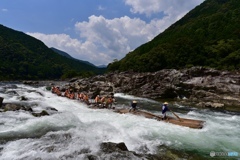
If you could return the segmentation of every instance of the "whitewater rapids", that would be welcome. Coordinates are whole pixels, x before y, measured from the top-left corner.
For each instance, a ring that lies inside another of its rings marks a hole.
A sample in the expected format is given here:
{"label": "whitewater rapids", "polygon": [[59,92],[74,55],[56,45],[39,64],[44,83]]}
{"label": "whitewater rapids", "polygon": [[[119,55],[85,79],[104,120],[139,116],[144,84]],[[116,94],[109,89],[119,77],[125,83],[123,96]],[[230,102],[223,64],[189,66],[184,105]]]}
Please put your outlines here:
{"label": "whitewater rapids", "polygon": [[[71,100],[64,97],[59,97],[46,90],[46,87],[34,87],[21,84],[0,83],[0,97],[4,98],[4,103],[19,103],[21,95],[25,97],[29,100],[20,103],[30,105],[34,111],[40,111],[49,107],[57,108],[58,112],[49,116],[35,117],[26,111],[16,111],[0,112],[0,160],[6,160],[29,159],[72,159],[80,159],[85,157],[84,153],[79,154],[78,152],[85,149],[93,155],[99,151],[99,145],[103,142],[124,142],[129,150],[145,154],[149,153],[153,154],[158,153],[158,146],[166,146],[178,150],[196,152],[207,157],[211,151],[220,152],[225,152],[234,151],[240,153],[240,149],[239,145],[240,139],[240,117],[239,113],[227,112],[218,112],[207,109],[198,109],[181,106],[175,106],[177,110],[177,114],[181,117],[207,121],[203,129],[192,129],[138,116],[127,114],[119,114],[107,109],[90,109],[87,105],[76,100]],[[128,107],[131,100],[138,100],[138,103],[141,108],[160,115],[161,103],[151,100],[118,93],[114,95],[117,100],[116,108]],[[185,112],[178,112],[181,108]]]}

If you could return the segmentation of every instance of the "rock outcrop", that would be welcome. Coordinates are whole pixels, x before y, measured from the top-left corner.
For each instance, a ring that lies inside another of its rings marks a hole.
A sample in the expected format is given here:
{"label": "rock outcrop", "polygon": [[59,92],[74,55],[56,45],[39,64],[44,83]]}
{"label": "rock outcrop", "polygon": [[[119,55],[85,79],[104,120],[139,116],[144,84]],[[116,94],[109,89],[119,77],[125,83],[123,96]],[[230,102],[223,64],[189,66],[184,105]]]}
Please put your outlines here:
{"label": "rock outcrop", "polygon": [[192,67],[194,68],[178,70],[172,69],[167,69],[161,70],[157,72],[151,73],[139,73],[129,72],[111,73],[83,79],[79,79],[67,85],[66,88],[70,88],[76,91],[85,92],[89,94],[90,98],[94,98],[97,94],[104,95],[108,95],[112,93],[124,93],[137,96],[154,99],[169,99],[178,100],[179,103],[187,104],[202,107],[224,108],[230,106],[240,107],[240,76],[239,72],[220,71],[218,70],[201,67]]}
{"label": "rock outcrop", "polygon": [[4,99],[5,98],[0,97],[0,112],[15,111],[17,111],[21,110],[30,112],[33,116],[38,117],[45,116],[56,113],[57,111],[58,113],[58,110],[54,108],[50,107],[47,107],[46,110],[42,110],[41,112],[34,112],[32,108],[33,107],[22,105],[23,104],[7,103],[2,103]]}
{"label": "rock outcrop", "polygon": [[105,142],[100,145],[101,151],[105,152],[106,153],[118,152],[123,151],[129,151],[124,142],[119,143]]}

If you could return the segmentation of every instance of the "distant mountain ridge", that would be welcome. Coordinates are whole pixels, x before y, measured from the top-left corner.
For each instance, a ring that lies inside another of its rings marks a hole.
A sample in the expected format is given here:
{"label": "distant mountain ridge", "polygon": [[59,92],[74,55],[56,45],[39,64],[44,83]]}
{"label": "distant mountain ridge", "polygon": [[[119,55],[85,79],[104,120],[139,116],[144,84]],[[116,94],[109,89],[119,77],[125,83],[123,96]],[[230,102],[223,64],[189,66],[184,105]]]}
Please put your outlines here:
{"label": "distant mountain ridge", "polygon": [[196,7],[179,20],[149,42],[140,46],[133,51],[129,53],[122,59],[116,62],[114,62],[108,65],[108,70],[113,71],[117,70],[122,71],[131,70],[141,72],[154,72],[162,69],[173,68],[177,69],[195,66],[202,66],[220,69],[233,70],[240,69],[240,5],[239,0],[205,0],[203,3]]}
{"label": "distant mountain ridge", "polygon": [[107,65],[98,65],[100,66],[96,66],[99,68],[107,68]]}
{"label": "distant mountain ridge", "polygon": [[87,76],[97,74],[103,74],[105,71],[105,69],[95,67],[95,66],[84,63],[78,60],[73,59],[69,58],[65,58],[64,56],[60,55],[49,48],[41,41],[22,32],[17,31],[6,27],[0,24],[0,80],[17,80],[30,79],[35,80],[44,79],[50,79],[69,78],[75,76]]}
{"label": "distant mountain ridge", "polygon": [[105,68],[103,67],[95,66],[95,65],[87,61],[85,61],[74,58],[67,53],[58,49],[57,49],[53,47],[49,48],[51,49],[55,52],[59,54],[68,58],[76,60],[82,63],[84,63],[88,65],[100,68]]}
{"label": "distant mountain ridge", "polygon": [[60,50],[53,47],[49,48],[51,49],[55,52],[59,54],[68,58],[75,59],[69,55],[69,54],[65,52]]}

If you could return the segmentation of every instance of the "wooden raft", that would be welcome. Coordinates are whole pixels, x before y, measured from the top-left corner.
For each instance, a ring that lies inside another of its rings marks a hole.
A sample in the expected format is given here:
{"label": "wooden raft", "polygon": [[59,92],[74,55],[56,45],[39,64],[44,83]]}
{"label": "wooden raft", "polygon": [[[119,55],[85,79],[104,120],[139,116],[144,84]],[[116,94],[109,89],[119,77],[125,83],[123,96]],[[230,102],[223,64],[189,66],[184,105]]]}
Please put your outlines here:
{"label": "wooden raft", "polygon": [[164,121],[164,122],[171,123],[177,125],[183,126],[196,129],[202,129],[205,121],[199,120],[190,119],[182,118],[179,119],[168,116],[166,117],[169,119],[163,120],[162,120],[162,116],[159,116],[145,111],[139,110],[129,112],[129,109],[118,109],[120,110],[116,110],[113,112],[124,114],[128,113],[141,116],[148,118],[153,119],[160,121]]}

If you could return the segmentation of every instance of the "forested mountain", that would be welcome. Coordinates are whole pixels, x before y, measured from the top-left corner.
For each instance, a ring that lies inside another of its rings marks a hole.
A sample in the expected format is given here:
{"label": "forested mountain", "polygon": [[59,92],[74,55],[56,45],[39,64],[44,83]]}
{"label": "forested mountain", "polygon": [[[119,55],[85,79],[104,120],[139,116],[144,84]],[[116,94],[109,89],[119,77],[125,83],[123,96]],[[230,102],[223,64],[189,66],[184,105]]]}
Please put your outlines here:
{"label": "forested mountain", "polygon": [[73,59],[74,58],[67,53],[53,47],[50,48],[50,49],[59,54],[68,58],[69,58]]}
{"label": "forested mountain", "polygon": [[16,31],[6,27],[0,24],[0,80],[9,80],[32,79],[48,79],[69,78],[73,76],[87,76],[95,74],[102,74],[105,70],[86,64],[74,59],[67,58],[63,56],[56,53],[49,48],[42,42],[22,32]]}
{"label": "forested mountain", "polygon": [[52,50],[57,53],[68,58],[73,59],[88,65],[96,67],[96,66],[91,63],[87,61],[79,60],[74,58],[67,53],[58,49],[51,47]]}
{"label": "forested mountain", "polygon": [[119,71],[131,70],[143,72],[147,71],[151,71],[151,72],[166,68],[176,68],[176,69],[194,66],[202,66],[211,67],[219,69],[235,70],[240,68],[240,0],[205,0],[202,4],[196,7],[182,18],[156,37],[151,41],[142,45],[133,51],[129,53],[121,60],[108,65],[108,71],[120,70]]}

